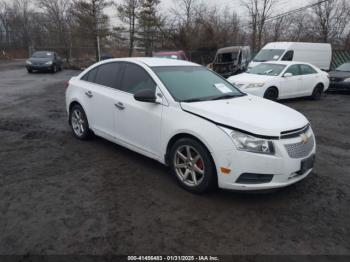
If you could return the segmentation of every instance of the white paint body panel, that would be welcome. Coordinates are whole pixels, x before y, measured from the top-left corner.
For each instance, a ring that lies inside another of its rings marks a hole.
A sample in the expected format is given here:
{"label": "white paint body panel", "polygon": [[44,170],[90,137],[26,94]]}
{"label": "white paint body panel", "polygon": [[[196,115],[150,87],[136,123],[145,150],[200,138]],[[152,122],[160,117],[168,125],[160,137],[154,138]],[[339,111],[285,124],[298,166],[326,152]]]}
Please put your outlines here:
{"label": "white paint body panel", "polygon": [[[90,127],[96,135],[100,136],[165,164],[168,143],[175,135],[186,134],[194,136],[204,144],[212,155],[217,171],[219,187],[227,189],[244,190],[253,190],[283,187],[294,183],[307,176],[309,172],[295,179],[289,179],[290,175],[299,170],[302,159],[290,159],[284,147],[284,143],[300,142],[300,138],[285,140],[278,139],[273,141],[276,151],[276,155],[267,155],[238,151],[233,144],[233,138],[216,123],[219,123],[262,136],[279,136],[281,132],[301,128],[309,123],[303,115],[292,109],[270,101],[249,95],[243,97],[224,100],[193,103],[179,103],[174,100],[163,84],[152,71],[151,66],[162,66],[173,65],[180,66],[197,65],[184,61],[144,58],[134,58],[132,59],[115,59],[101,62],[87,69],[78,76],[72,78],[66,91],[66,106],[68,114],[72,101],[80,104],[86,112]],[[162,99],[156,104],[149,104],[136,101],[131,94],[105,87],[89,83],[80,79],[87,71],[94,67],[112,61],[128,61],[142,66],[151,76],[158,86],[157,93],[162,93]],[[245,185],[234,183],[240,175],[247,172],[258,173],[275,174],[274,179],[269,183],[258,185]],[[114,105],[118,100],[125,104],[125,110],[118,110]],[[229,167],[233,171],[228,175],[222,173],[220,167]],[[90,99],[84,94],[89,90],[95,95]],[[314,147],[310,155],[315,154],[316,147]],[[313,136],[311,128],[309,136]]]}
{"label": "white paint body panel", "polygon": [[[325,87],[323,91],[326,91],[329,87],[329,83],[328,74],[315,67],[310,64],[297,62],[265,62],[271,64],[277,64],[286,65],[286,67],[279,76],[272,76],[244,73],[233,76],[227,79],[231,83],[237,86],[243,92],[258,96],[263,97],[266,91],[270,87],[275,87],[278,89],[279,93],[278,99],[284,99],[311,96],[313,91],[317,84],[321,84]],[[304,75],[300,75],[288,77],[283,77],[284,73],[288,70],[289,66],[296,64],[303,64],[311,66],[315,70],[317,71],[317,74]],[[249,84],[253,84],[254,83],[266,83],[261,87],[247,88]]]}

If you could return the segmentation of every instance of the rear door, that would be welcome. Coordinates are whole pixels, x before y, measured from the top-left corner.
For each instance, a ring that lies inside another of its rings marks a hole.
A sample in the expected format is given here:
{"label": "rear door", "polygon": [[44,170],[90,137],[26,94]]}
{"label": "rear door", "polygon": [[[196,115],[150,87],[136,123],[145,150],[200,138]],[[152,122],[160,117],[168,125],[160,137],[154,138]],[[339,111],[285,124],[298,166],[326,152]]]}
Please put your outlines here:
{"label": "rear door", "polygon": [[[294,97],[299,96],[300,90],[300,85],[302,85],[303,77],[301,74],[299,65],[295,64],[288,67],[283,74],[281,78],[281,87],[279,91],[280,93],[280,98],[290,98]],[[284,73],[285,74],[289,73],[293,75],[289,77],[284,77]]]}
{"label": "rear door", "polygon": [[300,94],[304,96],[308,96],[311,95],[314,89],[318,83],[322,82],[321,78],[320,80],[320,75],[315,69],[310,66],[306,64],[302,64],[300,65],[302,76],[303,74],[303,82],[301,86],[300,87]]}
{"label": "rear door", "polygon": [[99,134],[110,139],[114,137],[114,100],[117,95],[118,83],[119,76],[122,65],[118,62],[112,62],[110,63],[103,64],[91,70],[87,76],[87,82],[84,86],[84,93],[86,101],[88,118],[89,124],[92,129]]}
{"label": "rear door", "polygon": [[152,78],[145,69],[138,65],[125,62],[123,68],[123,74],[121,82],[121,86],[122,90],[114,100],[115,110],[114,116],[115,120],[115,135],[117,139],[133,147],[134,149],[143,153],[153,158],[160,158],[160,144],[161,122],[163,107],[162,103],[147,103],[134,100],[134,94],[138,91],[145,89],[152,89],[158,97],[162,97],[160,91]]}

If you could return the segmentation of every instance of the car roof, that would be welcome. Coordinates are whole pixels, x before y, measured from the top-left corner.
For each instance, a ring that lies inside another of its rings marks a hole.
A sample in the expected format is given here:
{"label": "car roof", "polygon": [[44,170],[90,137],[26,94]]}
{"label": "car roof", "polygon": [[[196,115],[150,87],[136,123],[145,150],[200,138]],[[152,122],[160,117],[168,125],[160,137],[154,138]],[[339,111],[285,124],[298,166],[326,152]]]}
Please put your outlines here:
{"label": "car roof", "polygon": [[183,60],[179,60],[163,58],[145,57],[134,57],[130,58],[125,58],[109,59],[105,61],[110,62],[122,62],[120,61],[128,62],[132,62],[141,63],[146,65],[150,67],[174,66],[199,66],[201,65],[197,64]]}
{"label": "car roof", "polygon": [[299,64],[303,64],[310,65],[310,64],[305,62],[291,61],[265,61],[267,62],[263,62],[261,63],[268,64],[272,64],[287,65]]}

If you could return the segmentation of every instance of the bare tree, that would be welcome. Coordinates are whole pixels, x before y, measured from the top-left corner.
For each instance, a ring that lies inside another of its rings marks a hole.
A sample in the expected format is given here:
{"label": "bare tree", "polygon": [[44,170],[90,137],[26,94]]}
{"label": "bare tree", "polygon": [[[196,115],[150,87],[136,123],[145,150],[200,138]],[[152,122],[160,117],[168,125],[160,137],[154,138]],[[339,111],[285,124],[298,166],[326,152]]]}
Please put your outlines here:
{"label": "bare tree", "polygon": [[54,1],[50,0],[37,0],[37,4],[42,11],[43,15],[45,18],[45,22],[43,25],[51,34],[51,39],[52,37],[57,45],[63,45],[65,55],[68,63],[70,59],[71,53],[72,37],[70,29],[72,25],[70,24],[71,18],[71,9],[72,5],[70,0],[58,0]]}
{"label": "bare tree", "polygon": [[135,36],[136,24],[140,7],[140,0],[123,0],[122,3],[117,5],[118,14],[121,21],[128,24],[129,38],[129,57],[131,57],[133,53],[134,46],[135,40]]}
{"label": "bare tree", "polygon": [[[347,26],[350,22],[349,18],[350,12],[350,6],[348,0],[329,0],[320,3],[313,8],[314,24],[314,30],[318,35],[321,41],[326,42],[332,41],[336,39],[341,38]],[[319,0],[314,0],[315,4],[319,2]]]}
{"label": "bare tree", "polygon": [[251,44],[253,50],[260,49],[262,44],[264,29],[265,29],[266,21],[271,17],[274,5],[279,0],[242,0],[243,5],[247,10],[249,14],[250,18],[249,25],[251,32]]}
{"label": "bare tree", "polygon": [[104,15],[104,10],[106,7],[111,5],[111,2],[104,0],[74,0],[74,5],[73,12],[77,19],[77,23],[80,31],[84,34],[88,36],[89,40],[93,42],[95,50],[96,60],[98,61],[100,58],[99,47],[100,43],[100,39],[104,37],[108,34],[108,16]]}

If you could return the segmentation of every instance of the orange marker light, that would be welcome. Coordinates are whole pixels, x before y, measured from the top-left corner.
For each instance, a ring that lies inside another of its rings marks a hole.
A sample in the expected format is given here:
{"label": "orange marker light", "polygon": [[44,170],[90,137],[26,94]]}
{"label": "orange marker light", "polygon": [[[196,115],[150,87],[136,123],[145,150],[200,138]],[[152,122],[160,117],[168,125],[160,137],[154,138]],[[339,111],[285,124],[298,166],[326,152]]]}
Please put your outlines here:
{"label": "orange marker light", "polygon": [[226,168],[222,167],[221,168],[221,172],[225,174],[230,174],[231,173],[231,169]]}

